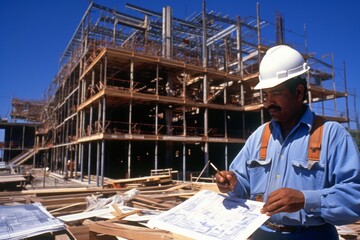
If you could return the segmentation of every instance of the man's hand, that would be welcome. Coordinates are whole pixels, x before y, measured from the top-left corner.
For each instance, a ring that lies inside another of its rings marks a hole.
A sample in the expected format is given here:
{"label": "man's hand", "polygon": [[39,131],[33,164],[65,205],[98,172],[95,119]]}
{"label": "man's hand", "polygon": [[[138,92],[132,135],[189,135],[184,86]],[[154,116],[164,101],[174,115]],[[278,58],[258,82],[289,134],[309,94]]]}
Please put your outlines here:
{"label": "man's hand", "polygon": [[261,213],[265,213],[266,215],[270,216],[277,213],[284,212],[295,212],[300,210],[304,207],[305,201],[303,193],[297,190],[289,188],[281,188],[269,194],[269,195],[262,209],[261,208]]}
{"label": "man's hand", "polygon": [[221,171],[220,173],[216,173],[215,177],[218,188],[220,192],[225,193],[230,191],[234,191],[234,188],[237,183],[237,179],[234,172],[230,171]]}

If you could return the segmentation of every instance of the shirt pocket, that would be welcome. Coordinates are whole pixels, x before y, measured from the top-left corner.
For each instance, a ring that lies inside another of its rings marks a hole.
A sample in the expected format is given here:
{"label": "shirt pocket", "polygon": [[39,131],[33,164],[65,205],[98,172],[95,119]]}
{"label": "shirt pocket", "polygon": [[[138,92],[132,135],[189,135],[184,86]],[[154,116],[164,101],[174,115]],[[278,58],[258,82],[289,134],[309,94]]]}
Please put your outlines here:
{"label": "shirt pocket", "polygon": [[270,157],[269,159],[261,160],[257,159],[249,160],[247,162],[247,166],[249,177],[249,181],[251,193],[250,199],[255,199],[258,194],[263,195],[265,192],[267,184],[269,172],[271,167],[272,160]]}
{"label": "shirt pocket", "polygon": [[322,185],[324,174],[324,165],[319,162],[320,161],[304,160],[293,160],[292,163],[294,173],[296,177],[296,184],[299,190],[300,189],[306,189],[310,190],[314,189],[318,189],[322,187]]}

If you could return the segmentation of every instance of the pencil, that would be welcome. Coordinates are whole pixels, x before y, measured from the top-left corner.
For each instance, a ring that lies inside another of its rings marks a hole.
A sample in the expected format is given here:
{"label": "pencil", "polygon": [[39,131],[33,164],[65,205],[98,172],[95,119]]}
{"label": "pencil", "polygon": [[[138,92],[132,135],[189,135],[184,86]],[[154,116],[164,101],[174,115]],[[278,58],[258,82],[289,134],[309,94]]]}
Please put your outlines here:
{"label": "pencil", "polygon": [[210,162],[210,164],[218,174],[226,180],[226,177],[218,170],[214,164]]}
{"label": "pencil", "polygon": [[210,162],[210,164],[219,175],[225,179],[225,183],[226,181],[228,185],[229,186],[231,191],[235,190],[234,189],[231,183],[232,182],[229,182],[227,178],[218,170],[214,164]]}

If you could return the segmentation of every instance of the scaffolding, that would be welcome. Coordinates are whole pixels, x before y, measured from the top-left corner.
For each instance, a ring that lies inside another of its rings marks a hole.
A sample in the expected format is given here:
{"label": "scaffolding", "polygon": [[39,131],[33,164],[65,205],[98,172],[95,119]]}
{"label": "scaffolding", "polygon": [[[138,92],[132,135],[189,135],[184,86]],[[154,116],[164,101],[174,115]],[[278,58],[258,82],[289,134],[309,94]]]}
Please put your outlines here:
{"label": "scaffolding", "polygon": [[[284,39],[285,34],[281,19],[278,15],[273,41],[266,33],[266,28],[273,26],[260,18],[260,6],[257,4],[257,16],[231,19],[213,11],[207,13],[204,1],[201,12],[186,20],[174,17],[170,7],[164,7],[160,13],[127,3],[126,8],[141,14],[142,18],[137,17],[91,2],[61,58],[61,68],[50,84],[44,109],[41,113],[44,122],[37,132],[36,147],[43,152],[46,164],[53,170],[68,176],[68,161],[74,161],[75,178],[90,183],[94,174],[97,186],[103,186],[103,176],[121,178],[145,175],[152,169],[176,168],[183,180],[204,168],[210,159],[221,169],[227,169],[230,161],[237,153],[253,130],[270,118],[264,110],[262,91],[253,90],[258,81],[259,62],[269,48],[280,43],[292,45]],[[303,55],[312,68],[308,76],[309,104],[312,109],[318,103],[347,99],[347,89],[335,89],[332,59],[318,59],[304,51]],[[319,113],[329,119],[344,123],[349,122],[348,113],[340,114]],[[206,168],[204,175],[208,175],[210,170]],[[329,81],[332,88],[326,87]]]}
{"label": "scaffolding", "polygon": [[45,107],[45,102],[41,100],[33,100],[25,99],[13,98],[11,104],[12,102],[12,108],[11,112],[10,117],[15,120],[24,120],[25,122],[40,123],[42,122],[42,116],[44,105]]}

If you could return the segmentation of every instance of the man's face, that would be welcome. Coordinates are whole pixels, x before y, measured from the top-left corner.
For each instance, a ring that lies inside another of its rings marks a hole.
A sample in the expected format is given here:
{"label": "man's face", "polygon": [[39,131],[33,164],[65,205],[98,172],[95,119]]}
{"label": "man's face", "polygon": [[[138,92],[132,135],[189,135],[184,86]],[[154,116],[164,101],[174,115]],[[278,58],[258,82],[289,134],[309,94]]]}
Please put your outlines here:
{"label": "man's face", "polygon": [[263,90],[264,94],[264,103],[267,108],[269,113],[273,120],[283,123],[289,122],[296,118],[301,111],[302,101],[302,97],[300,100],[299,91],[299,86],[298,86],[295,94],[290,92],[284,85],[285,84],[281,84],[275,87]]}

